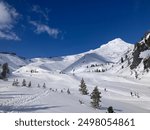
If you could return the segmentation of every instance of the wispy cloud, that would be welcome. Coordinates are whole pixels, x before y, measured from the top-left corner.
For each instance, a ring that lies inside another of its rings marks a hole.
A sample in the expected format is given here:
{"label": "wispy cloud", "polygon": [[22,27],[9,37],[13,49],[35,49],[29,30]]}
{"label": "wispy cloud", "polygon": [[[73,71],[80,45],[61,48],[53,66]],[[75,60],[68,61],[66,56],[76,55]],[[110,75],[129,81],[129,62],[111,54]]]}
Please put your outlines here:
{"label": "wispy cloud", "polygon": [[46,33],[50,36],[54,38],[58,38],[58,35],[62,32],[58,29],[49,27],[48,25],[37,23],[39,22],[33,21],[29,21],[29,23],[33,25],[35,28],[34,32],[38,34],[45,33]]}
{"label": "wispy cloud", "polygon": [[0,31],[0,37],[1,39],[14,40],[20,40],[20,38],[13,32],[4,32]]}
{"label": "wispy cloud", "polygon": [[1,1],[0,2],[0,39],[13,40],[20,40],[20,38],[14,33],[16,32],[13,32],[14,25],[16,22],[17,18],[19,15],[20,14],[16,11],[17,10],[5,2]]}
{"label": "wispy cloud", "polygon": [[49,22],[49,14],[50,10],[47,8],[42,9],[39,5],[33,5],[32,8],[32,12],[35,12],[36,15],[39,16],[39,19],[33,20],[32,21],[32,17],[30,17],[29,22],[31,24],[35,27],[34,31],[36,34],[47,33],[49,36],[55,38],[56,40],[61,32],[59,29],[50,27],[48,24]]}
{"label": "wispy cloud", "polygon": [[47,8],[46,7],[43,11],[39,5],[33,5],[32,10],[34,12],[38,14],[44,18],[45,18],[46,21],[49,21],[49,15],[48,17],[50,10]]}

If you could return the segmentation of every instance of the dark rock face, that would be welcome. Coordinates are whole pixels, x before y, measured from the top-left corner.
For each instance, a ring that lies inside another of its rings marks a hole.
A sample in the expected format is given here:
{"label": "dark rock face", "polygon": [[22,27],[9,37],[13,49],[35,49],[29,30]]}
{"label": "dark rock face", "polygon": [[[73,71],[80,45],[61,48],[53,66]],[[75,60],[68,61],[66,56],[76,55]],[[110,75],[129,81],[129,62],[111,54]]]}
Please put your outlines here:
{"label": "dark rock face", "polygon": [[130,69],[134,69],[141,63],[142,59],[143,58],[139,58],[141,52],[142,52],[148,49],[149,48],[144,45],[146,44],[142,44],[142,45],[139,43],[138,42],[135,46],[135,48],[133,52],[133,61],[130,67]]}
{"label": "dark rock face", "polygon": [[[145,43],[149,48],[150,46],[150,36],[146,39],[145,38]],[[147,33],[147,35],[148,35],[148,34]]]}
{"label": "dark rock face", "polygon": [[144,70],[150,68],[150,56],[148,59],[144,59],[143,63],[144,65]]}
{"label": "dark rock face", "polygon": [[[142,58],[139,57],[141,52],[142,52],[149,49],[150,47],[150,37],[147,37],[150,33],[147,33],[144,37],[142,41],[136,44],[134,49],[133,52],[133,61],[130,67],[130,69],[134,69],[138,67],[137,66],[141,63],[142,59]],[[144,65],[144,69],[150,68],[150,58],[146,59],[145,58],[143,63]]]}

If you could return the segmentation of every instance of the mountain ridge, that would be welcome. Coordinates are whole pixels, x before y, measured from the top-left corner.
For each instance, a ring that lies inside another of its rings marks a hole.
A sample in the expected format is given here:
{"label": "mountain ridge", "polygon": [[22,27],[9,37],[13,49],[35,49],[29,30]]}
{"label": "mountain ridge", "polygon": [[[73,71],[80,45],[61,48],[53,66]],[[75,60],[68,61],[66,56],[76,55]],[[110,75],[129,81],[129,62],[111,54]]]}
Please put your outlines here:
{"label": "mountain ridge", "polygon": [[[22,61],[22,59],[18,57],[19,59],[18,58],[19,62],[17,60],[18,59],[14,59],[14,63],[13,64],[16,63],[16,65],[17,66],[18,63],[21,68],[21,66],[27,66],[28,70],[30,68],[35,68],[39,67],[41,69],[45,69],[50,71],[63,72],[68,72],[68,70],[72,71],[77,68],[84,66],[84,68],[88,65],[95,64],[110,63],[114,63],[119,61],[121,56],[125,54],[126,52],[131,50],[133,47],[133,45],[126,42],[119,38],[117,38],[107,43],[100,46],[99,48],[85,52],[79,54],[64,56],[49,58],[34,58],[30,59],[30,62],[25,60],[23,61],[26,63],[19,64],[20,61]],[[17,57],[16,55],[12,55],[10,54],[11,57]],[[0,54],[3,55],[10,55],[8,54]],[[10,61],[10,66],[12,66],[11,64],[13,63],[11,62]],[[15,68],[18,69],[18,67],[16,67]],[[14,68],[12,69],[14,70]]]}

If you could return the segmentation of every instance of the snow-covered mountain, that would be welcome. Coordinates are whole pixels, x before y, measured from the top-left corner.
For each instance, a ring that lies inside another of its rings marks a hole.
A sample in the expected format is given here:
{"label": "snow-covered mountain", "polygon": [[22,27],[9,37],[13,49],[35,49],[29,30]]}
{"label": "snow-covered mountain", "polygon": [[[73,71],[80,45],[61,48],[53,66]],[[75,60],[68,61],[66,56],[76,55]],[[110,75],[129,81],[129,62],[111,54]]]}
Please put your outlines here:
{"label": "snow-covered mountain", "polygon": [[[150,112],[150,105],[149,80],[149,76],[140,80],[135,78],[135,74],[139,65],[145,63],[145,59],[149,59],[149,51],[148,47],[142,51],[138,52],[139,48],[143,47],[143,42],[138,43],[141,45],[134,48],[134,45],[125,42],[118,38],[105,44],[94,50],[74,55],[57,57],[49,58],[35,58],[28,60],[24,60],[17,56],[9,54],[0,54],[1,57],[0,62],[2,64],[7,62],[12,69],[12,74],[7,81],[0,80],[0,112],[68,112],[106,112],[109,106],[113,106],[115,112]],[[101,108],[99,109],[95,109],[91,107],[91,101],[90,94],[93,90],[96,85],[101,92],[102,99],[100,104]],[[84,96],[79,92],[79,88],[80,82],[82,78],[84,78],[89,94]],[[137,53],[142,59],[139,64],[135,68],[131,69],[137,57]],[[16,86],[12,86],[13,81],[17,79],[18,85]],[[25,79],[27,85],[23,87],[22,84],[23,79]],[[28,84],[31,80],[31,86],[28,88]],[[69,88],[71,94],[66,93]],[[149,60],[146,62],[146,66],[149,65]],[[147,39],[148,35],[145,39],[147,43]],[[144,46],[148,46],[144,42]],[[45,87],[42,86],[45,84]]]}
{"label": "snow-covered mountain", "polygon": [[[125,42],[122,39],[118,38],[117,38],[105,44],[94,50],[92,50],[79,54],[67,56],[63,56],[50,58],[36,58],[30,59],[30,62],[19,57],[15,55],[9,54],[0,54],[0,64],[5,63],[7,62],[12,70],[17,70],[15,69],[21,68],[16,72],[29,72],[32,70],[44,70],[49,71],[66,73],[70,72],[72,73],[85,71],[90,71],[90,70],[86,68],[92,65],[101,65],[109,63],[116,63],[121,59],[119,58],[125,55],[125,54],[129,52],[133,49],[133,45]],[[100,67],[102,71],[103,68],[110,68],[110,66],[106,67],[107,66]]]}
{"label": "snow-covered mountain", "polygon": [[[122,39],[118,38],[117,38],[105,44],[94,50],[91,50],[87,52],[81,54],[84,55],[79,59],[77,60],[69,66],[62,71],[63,72],[73,72],[89,71],[89,66],[94,65],[98,66],[101,65],[109,63],[115,63],[119,62],[120,58],[123,57],[133,49],[133,44],[130,44],[123,41]],[[109,66],[108,66],[109,68],[111,67]],[[102,68],[101,66],[100,68]]]}
{"label": "snow-covered mountain", "polygon": [[9,65],[10,70],[13,71],[19,68],[28,64],[29,62],[26,60],[20,57],[19,58],[16,54],[12,54],[6,53],[8,54],[4,53],[0,53],[0,63],[1,65],[5,63],[8,63]]}
{"label": "snow-covered mountain", "polygon": [[69,72],[73,72],[73,73],[77,72],[81,72],[85,70],[87,67],[88,66],[92,64],[102,64],[110,62],[106,60],[107,59],[95,53],[88,53],[86,54],[72,64],[70,65],[62,71],[64,73]]}
{"label": "snow-covered mountain", "polygon": [[118,62],[120,59],[120,57],[124,56],[124,55],[133,49],[133,44],[128,43],[119,38],[117,38],[101,46],[100,48],[90,51],[91,52],[95,53],[102,56],[103,57],[105,57],[108,61],[113,62]]}
{"label": "snow-covered mountain", "polygon": [[[26,71],[25,70],[30,72],[31,68],[32,70],[34,69],[38,70],[38,68],[45,70],[57,72],[67,73],[71,72],[72,73],[84,71],[89,71],[89,69],[87,69],[87,66],[91,66],[92,64],[96,65],[100,65],[110,63],[115,63],[119,61],[121,56],[122,56],[129,52],[133,47],[133,45],[125,42],[119,38],[117,38],[105,44],[94,50],[90,50],[90,51],[79,54],[74,55],[57,57],[49,58],[35,58],[31,59],[32,62],[20,69],[19,72],[24,71]],[[103,67],[101,67],[101,69],[106,68],[105,66]]]}
{"label": "snow-covered mountain", "polygon": [[147,78],[150,77],[150,72],[149,74],[150,66],[150,33],[148,32],[143,36],[142,40],[138,42],[133,46],[133,45],[129,47],[130,49],[120,57],[119,58],[123,57],[122,58],[122,63],[121,61],[115,64],[109,71],[109,72],[114,73],[123,74],[121,75],[133,77],[139,79],[143,78]]}

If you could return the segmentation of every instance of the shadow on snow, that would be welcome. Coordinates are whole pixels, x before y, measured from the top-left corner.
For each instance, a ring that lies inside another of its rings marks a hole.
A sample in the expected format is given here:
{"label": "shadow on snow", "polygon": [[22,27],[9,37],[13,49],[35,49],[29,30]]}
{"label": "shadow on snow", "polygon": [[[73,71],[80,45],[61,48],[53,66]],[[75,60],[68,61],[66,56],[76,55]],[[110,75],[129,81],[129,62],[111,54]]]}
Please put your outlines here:
{"label": "shadow on snow", "polygon": [[53,106],[39,105],[32,105],[30,106],[0,106],[0,110],[2,113],[13,112],[19,113],[20,112],[33,112],[39,110],[51,109],[56,108],[63,107],[61,106]]}

